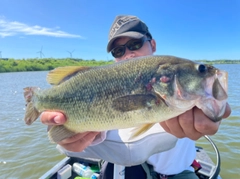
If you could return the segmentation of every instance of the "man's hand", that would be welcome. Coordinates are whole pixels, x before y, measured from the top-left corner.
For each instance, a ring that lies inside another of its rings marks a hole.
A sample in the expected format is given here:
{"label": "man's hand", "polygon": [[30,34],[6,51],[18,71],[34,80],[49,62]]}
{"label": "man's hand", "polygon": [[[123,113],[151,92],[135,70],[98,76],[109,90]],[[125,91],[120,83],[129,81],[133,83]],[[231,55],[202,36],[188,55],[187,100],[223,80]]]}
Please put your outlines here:
{"label": "man's hand", "polygon": [[50,112],[46,111],[48,112],[43,112],[40,118],[42,123],[46,125],[52,126],[53,125],[61,125],[65,123],[66,122],[66,118],[64,114],[59,112]]}
{"label": "man's hand", "polygon": [[[160,124],[164,129],[167,132],[179,138],[182,138],[187,137],[193,140],[196,140],[205,135],[211,135],[215,134],[218,130],[221,121],[217,122],[212,122],[201,110],[196,107],[194,107],[194,108],[178,116],[173,118],[166,121],[160,122]],[[226,118],[231,114],[231,110],[229,104],[227,104],[225,112],[222,118]]]}
{"label": "man's hand", "polygon": [[[58,143],[60,145],[66,149],[67,150],[75,152],[80,152],[82,151],[92,143],[95,138],[100,132],[86,132],[82,133],[79,133],[69,138],[65,139]],[[48,125],[49,128],[54,125],[61,125],[65,123],[66,122],[66,118],[63,113],[57,112],[43,112],[41,116],[41,122],[44,124]]]}
{"label": "man's hand", "polygon": [[92,143],[95,138],[100,132],[86,132],[82,133],[79,133],[69,138],[65,139],[58,143],[60,145],[66,149],[67,150],[75,152],[80,152],[82,151]]}

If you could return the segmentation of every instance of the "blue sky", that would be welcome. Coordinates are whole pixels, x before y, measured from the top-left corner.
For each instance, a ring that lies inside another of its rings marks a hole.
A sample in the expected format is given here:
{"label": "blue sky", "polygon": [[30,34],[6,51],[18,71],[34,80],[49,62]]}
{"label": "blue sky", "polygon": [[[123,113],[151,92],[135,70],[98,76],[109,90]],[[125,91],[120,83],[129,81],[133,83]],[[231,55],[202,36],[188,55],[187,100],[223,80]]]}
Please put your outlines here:
{"label": "blue sky", "polygon": [[157,52],[154,54],[165,55],[172,55],[187,58],[194,60],[203,59],[211,60],[220,59],[240,59],[240,0],[137,0],[122,0],[120,1],[108,0],[16,0],[0,0],[0,57],[5,58],[14,58],[16,59],[40,57],[39,51],[42,49],[44,57],[63,58],[72,56],[74,58],[102,60],[110,60],[114,58],[106,52],[106,47],[108,40],[108,32],[113,21],[116,16],[122,14],[136,15],[148,25],[150,31],[157,43]]}

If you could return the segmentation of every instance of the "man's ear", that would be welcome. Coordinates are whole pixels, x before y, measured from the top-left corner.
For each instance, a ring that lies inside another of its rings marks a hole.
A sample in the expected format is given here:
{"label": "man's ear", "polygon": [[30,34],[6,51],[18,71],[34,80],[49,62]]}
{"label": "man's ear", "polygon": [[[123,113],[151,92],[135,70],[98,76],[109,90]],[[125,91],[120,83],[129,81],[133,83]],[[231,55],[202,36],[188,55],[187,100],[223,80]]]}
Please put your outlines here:
{"label": "man's ear", "polygon": [[156,42],[153,38],[150,42],[151,42],[151,45],[153,53],[156,52]]}

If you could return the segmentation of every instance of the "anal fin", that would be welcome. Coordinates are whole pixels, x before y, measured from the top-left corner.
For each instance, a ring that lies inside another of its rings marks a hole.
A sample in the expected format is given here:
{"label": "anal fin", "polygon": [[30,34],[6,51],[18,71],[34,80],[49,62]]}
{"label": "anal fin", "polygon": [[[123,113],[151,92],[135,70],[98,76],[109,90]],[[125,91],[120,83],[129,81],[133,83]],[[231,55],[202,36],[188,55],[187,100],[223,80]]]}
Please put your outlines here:
{"label": "anal fin", "polygon": [[146,124],[142,125],[139,127],[135,128],[132,132],[132,134],[129,139],[131,140],[144,133],[148,130],[154,125],[156,124],[154,123],[149,123],[151,124]]}
{"label": "anal fin", "polygon": [[58,125],[60,126],[54,126],[50,129],[48,133],[49,139],[52,143],[57,143],[67,138],[71,137],[76,134],[76,133],[69,130],[63,125]]}

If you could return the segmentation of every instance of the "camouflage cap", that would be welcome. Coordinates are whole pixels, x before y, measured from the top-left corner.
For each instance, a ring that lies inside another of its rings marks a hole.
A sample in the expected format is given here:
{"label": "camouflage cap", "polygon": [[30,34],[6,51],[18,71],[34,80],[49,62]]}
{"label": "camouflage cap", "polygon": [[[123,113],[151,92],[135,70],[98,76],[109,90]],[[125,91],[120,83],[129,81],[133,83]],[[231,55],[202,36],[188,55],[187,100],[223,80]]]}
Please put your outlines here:
{"label": "camouflage cap", "polygon": [[151,39],[152,37],[149,31],[148,32],[148,28],[145,23],[138,18],[139,17],[128,15],[121,15],[116,17],[112,25],[110,30],[108,39],[107,52],[109,52],[113,49],[112,45],[114,41],[115,40],[120,37],[126,37],[137,38],[137,39],[141,38],[145,35],[148,35]]}

